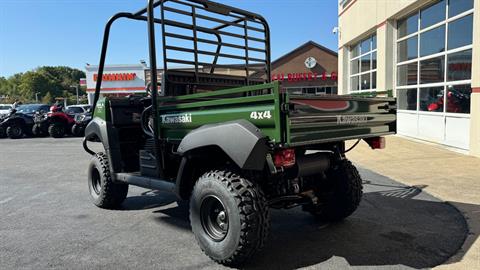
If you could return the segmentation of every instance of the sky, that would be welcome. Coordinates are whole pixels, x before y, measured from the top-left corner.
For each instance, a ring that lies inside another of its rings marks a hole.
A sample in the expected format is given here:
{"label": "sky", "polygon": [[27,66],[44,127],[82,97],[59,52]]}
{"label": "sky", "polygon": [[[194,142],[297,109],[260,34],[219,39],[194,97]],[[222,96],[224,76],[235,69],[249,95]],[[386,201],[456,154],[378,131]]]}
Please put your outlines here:
{"label": "sky", "polygon": [[[124,11],[133,12],[146,6],[147,0],[0,0],[0,76],[8,77],[16,73],[32,70],[40,66],[69,66],[83,70],[86,64],[98,64],[105,23],[113,14]],[[337,0],[216,0],[220,2],[263,15],[269,23],[271,30],[272,60],[276,59],[308,41],[312,40],[337,52],[337,36],[332,33],[332,29],[337,25]],[[107,56],[107,64],[138,64],[141,59],[148,59],[147,35],[146,26],[144,22],[120,21],[113,26]]]}

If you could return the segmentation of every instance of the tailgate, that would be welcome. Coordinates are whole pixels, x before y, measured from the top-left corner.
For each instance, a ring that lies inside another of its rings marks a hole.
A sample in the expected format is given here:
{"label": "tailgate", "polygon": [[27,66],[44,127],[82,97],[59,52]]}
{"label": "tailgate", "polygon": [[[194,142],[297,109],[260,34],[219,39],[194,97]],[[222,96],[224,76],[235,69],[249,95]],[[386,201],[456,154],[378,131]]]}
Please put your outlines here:
{"label": "tailgate", "polygon": [[310,97],[302,96],[290,95],[287,99],[289,110],[287,118],[287,144],[291,146],[314,144],[320,143],[381,136],[392,134],[396,133],[396,100],[393,98],[372,98],[348,96],[331,95],[315,96]]}

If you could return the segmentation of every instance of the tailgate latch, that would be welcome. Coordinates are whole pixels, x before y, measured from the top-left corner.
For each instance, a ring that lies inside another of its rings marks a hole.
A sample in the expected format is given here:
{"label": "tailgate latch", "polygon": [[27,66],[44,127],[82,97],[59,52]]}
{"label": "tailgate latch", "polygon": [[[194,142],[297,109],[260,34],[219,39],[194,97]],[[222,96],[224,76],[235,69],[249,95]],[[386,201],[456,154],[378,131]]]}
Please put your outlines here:
{"label": "tailgate latch", "polygon": [[[285,113],[289,113],[290,109],[290,104],[288,103],[282,103],[281,106],[281,111]],[[292,105],[293,107],[293,104]]]}

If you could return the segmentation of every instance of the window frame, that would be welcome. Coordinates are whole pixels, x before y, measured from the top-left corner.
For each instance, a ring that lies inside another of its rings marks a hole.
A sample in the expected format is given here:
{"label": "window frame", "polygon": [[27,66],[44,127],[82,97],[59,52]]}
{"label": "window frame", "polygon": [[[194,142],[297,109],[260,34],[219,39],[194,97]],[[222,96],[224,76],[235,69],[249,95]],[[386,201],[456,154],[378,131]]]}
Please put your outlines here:
{"label": "window frame", "polygon": [[[432,112],[420,111],[420,89],[434,87],[444,87],[444,101],[447,101],[447,93],[448,86],[463,85],[467,84],[471,86],[472,79],[453,81],[448,81],[448,59],[449,55],[460,52],[469,50],[473,50],[473,44],[467,45],[453,49],[448,49],[448,38],[449,24],[457,20],[474,14],[474,10],[473,8],[451,17],[449,15],[450,0],[446,1],[445,15],[444,20],[423,29],[421,27],[421,11],[429,6],[419,9],[414,12],[407,15],[396,21],[394,49],[394,65],[395,69],[394,76],[394,85],[395,91],[398,95],[398,91],[410,89],[417,89],[417,110],[405,110],[399,109],[398,112],[409,113],[413,113],[427,115],[434,115],[451,116],[463,118],[469,118],[471,114],[465,113],[451,113],[447,112],[447,102],[444,102],[443,112]],[[421,34],[441,26],[445,26],[445,51],[420,57]],[[427,60],[444,56],[444,78],[442,82],[421,84],[421,62]],[[398,45],[399,43],[415,36],[417,37],[417,58],[400,62],[398,62]],[[398,85],[398,67],[408,64],[412,64],[417,63],[417,84],[412,84]],[[417,16],[417,31],[399,38],[399,32],[398,27],[401,20],[407,19],[411,16]]]}
{"label": "window frame", "polygon": [[[375,32],[368,35],[349,47],[348,54],[348,75],[348,93],[356,93],[377,91],[377,87],[373,88],[373,73],[377,77],[378,61],[378,38],[376,32]],[[370,87],[367,89],[361,89],[361,77],[368,74],[369,74],[370,78]],[[361,59],[366,56],[370,56],[370,69],[362,72],[362,61]],[[365,40],[369,40],[370,47],[368,51],[362,54],[362,49],[360,46]],[[358,73],[352,74],[352,61],[358,61]],[[352,78],[358,77],[358,83],[359,89],[353,90],[352,87]],[[353,51],[358,45],[358,55],[352,58]],[[375,68],[373,68],[373,54],[376,54],[375,61],[377,61]],[[376,43],[374,47],[373,45],[374,39]],[[377,78],[375,78],[375,82],[378,82]]]}

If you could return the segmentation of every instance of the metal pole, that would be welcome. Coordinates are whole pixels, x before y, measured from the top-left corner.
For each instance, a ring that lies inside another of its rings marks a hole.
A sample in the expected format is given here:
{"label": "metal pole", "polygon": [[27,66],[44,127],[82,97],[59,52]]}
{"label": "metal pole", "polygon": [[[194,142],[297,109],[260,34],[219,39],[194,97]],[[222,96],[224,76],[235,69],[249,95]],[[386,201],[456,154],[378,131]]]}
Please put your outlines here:
{"label": "metal pole", "polygon": [[76,90],[76,94],[77,106],[79,103],[79,86],[77,85],[75,85]]}
{"label": "metal pole", "polygon": [[[148,26],[149,46],[150,65],[151,81],[151,85],[152,113],[154,117],[154,128],[153,132],[154,136],[153,140],[154,144],[154,155],[156,159],[157,164],[157,174],[160,178],[164,178],[163,165],[163,157],[160,150],[160,139],[158,111],[158,102],[157,98],[158,94],[157,67],[156,55],[155,38],[155,29],[154,6],[154,0],[149,0],[147,10],[147,22]],[[161,7],[162,21],[164,20],[163,5],[163,1],[161,1]],[[163,36],[164,43],[165,45],[165,36]],[[164,61],[164,65],[166,65],[166,61]],[[164,27],[164,24],[161,25]],[[166,57],[166,54],[163,55]]]}

